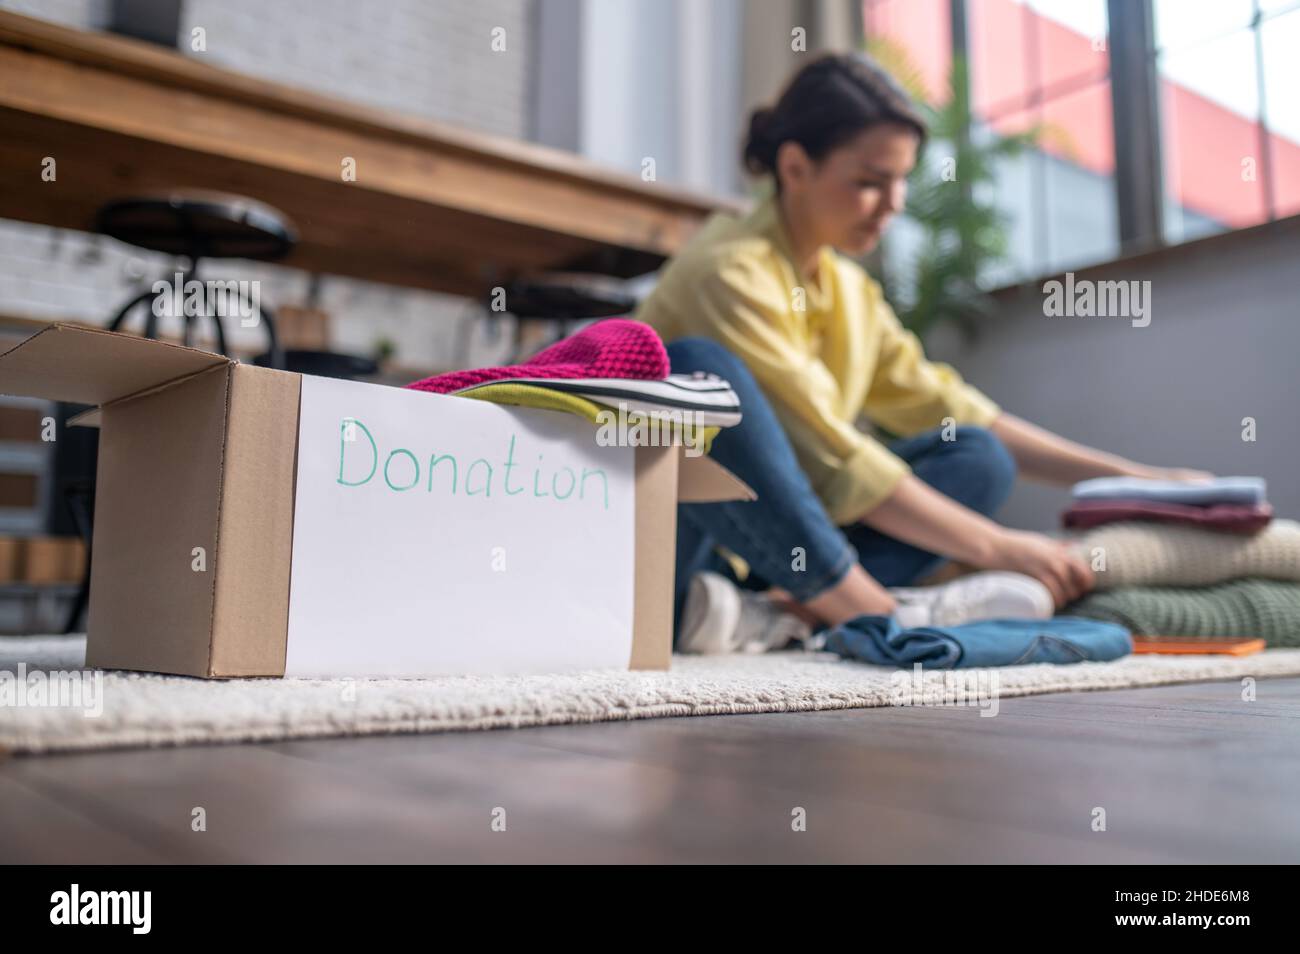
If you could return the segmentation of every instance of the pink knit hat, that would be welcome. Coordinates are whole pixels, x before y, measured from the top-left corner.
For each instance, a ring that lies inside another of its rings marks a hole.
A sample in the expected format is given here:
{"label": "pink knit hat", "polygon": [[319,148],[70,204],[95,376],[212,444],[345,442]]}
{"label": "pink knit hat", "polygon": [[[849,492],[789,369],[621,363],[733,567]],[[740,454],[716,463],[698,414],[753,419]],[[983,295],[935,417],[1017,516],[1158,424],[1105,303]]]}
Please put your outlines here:
{"label": "pink knit hat", "polygon": [[407,384],[406,388],[445,394],[493,381],[515,378],[626,378],[645,380],[664,380],[669,374],[669,361],[662,341],[650,326],[640,321],[612,317],[595,323],[569,337],[550,345],[524,364],[449,372]]}

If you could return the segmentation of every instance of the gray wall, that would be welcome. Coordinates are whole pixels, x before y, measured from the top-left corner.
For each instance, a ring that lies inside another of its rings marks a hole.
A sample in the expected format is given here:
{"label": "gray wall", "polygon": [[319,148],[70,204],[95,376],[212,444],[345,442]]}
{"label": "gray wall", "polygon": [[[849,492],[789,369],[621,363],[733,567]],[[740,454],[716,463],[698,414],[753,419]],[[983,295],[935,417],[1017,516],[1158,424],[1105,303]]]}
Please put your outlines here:
{"label": "gray wall", "polygon": [[[1044,316],[1042,283],[999,294],[1004,313],[981,327],[975,341],[963,341],[951,327],[937,330],[927,345],[931,356],[949,361],[1008,410],[1067,436],[1147,463],[1202,468],[1221,474],[1261,475],[1268,479],[1270,498],[1280,516],[1300,517],[1300,384],[1300,300],[1295,281],[1300,222],[1300,218],[1213,238],[1076,273],[1076,279],[1151,281],[1151,323],[1142,329],[1121,318],[1049,318]],[[1068,503],[1067,491],[1020,485],[1002,516],[1009,525],[1037,529],[1056,528],[1058,512]],[[1242,418],[1256,419],[1256,442],[1242,441]]]}

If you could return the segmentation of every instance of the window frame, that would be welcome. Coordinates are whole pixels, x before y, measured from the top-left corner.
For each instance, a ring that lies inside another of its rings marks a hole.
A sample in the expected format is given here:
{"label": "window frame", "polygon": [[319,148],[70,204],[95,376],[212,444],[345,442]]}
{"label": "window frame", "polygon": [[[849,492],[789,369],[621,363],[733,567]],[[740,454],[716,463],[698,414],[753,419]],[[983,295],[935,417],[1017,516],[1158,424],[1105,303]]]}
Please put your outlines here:
{"label": "window frame", "polygon": [[[1160,96],[1159,47],[1155,33],[1154,0],[1106,0],[1108,22],[1106,36],[1109,67],[1112,124],[1118,258],[1189,241],[1168,239],[1165,228],[1166,174],[1164,163],[1164,128]],[[1299,6],[1264,13],[1258,0],[1252,0],[1252,16],[1248,26],[1254,42],[1259,115],[1253,119],[1259,144],[1259,170],[1266,217],[1259,225],[1290,217],[1279,216],[1276,183],[1268,121],[1262,24]],[[969,23],[972,12],[966,0],[949,0],[951,49],[954,62],[970,63],[971,49]],[[1026,92],[1026,102],[1042,100],[1049,89]],[[865,14],[860,13],[860,41],[865,39]],[[862,12],[871,0],[857,0]],[[1036,207],[1042,204],[1038,195],[1033,200]],[[1231,226],[1223,232],[1239,231]],[[968,124],[964,134],[972,134]]]}

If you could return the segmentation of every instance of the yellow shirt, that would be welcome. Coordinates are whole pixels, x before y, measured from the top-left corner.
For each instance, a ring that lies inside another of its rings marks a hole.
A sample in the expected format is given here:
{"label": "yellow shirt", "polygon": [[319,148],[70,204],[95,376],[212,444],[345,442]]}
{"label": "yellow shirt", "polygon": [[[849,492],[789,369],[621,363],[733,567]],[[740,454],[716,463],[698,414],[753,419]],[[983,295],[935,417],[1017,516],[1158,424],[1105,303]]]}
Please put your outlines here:
{"label": "yellow shirt", "polygon": [[949,365],[927,361],[917,337],[903,328],[876,283],[861,267],[826,247],[820,252],[815,281],[799,277],[774,197],[768,196],[746,217],[716,214],[664,269],[657,286],[636,315],[654,328],[666,342],[689,335],[715,339],[744,361],[769,399],[792,444],[800,464],[833,521],[841,525],[853,523],[889,496],[910,467],[857,425],[862,416],[904,437],[941,425],[946,416],[961,424],[989,425],[1000,413],[998,406],[967,383]]}

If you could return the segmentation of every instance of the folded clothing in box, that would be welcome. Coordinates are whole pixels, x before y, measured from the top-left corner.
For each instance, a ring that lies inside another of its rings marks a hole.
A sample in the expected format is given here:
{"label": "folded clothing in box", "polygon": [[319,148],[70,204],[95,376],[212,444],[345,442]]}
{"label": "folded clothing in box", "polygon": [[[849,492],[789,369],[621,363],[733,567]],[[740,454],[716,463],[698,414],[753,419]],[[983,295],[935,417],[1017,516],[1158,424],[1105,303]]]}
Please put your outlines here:
{"label": "folded clothing in box", "polygon": [[526,362],[516,365],[454,371],[432,376],[407,384],[408,388],[442,394],[448,394],[481,384],[503,380],[620,378],[646,380],[663,380],[670,372],[669,360],[664,345],[656,332],[645,323],[629,319],[612,318],[597,322],[547,347]]}

